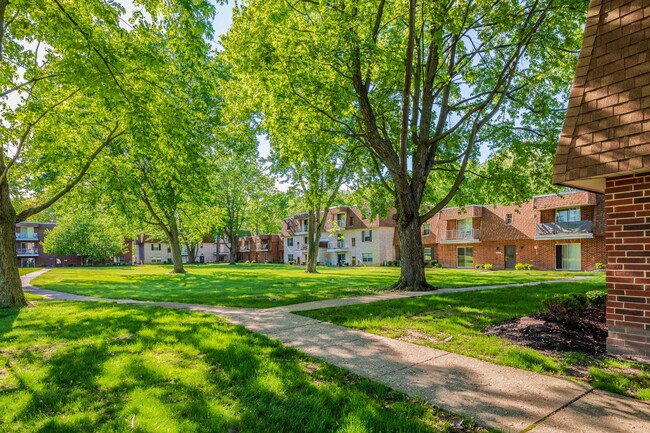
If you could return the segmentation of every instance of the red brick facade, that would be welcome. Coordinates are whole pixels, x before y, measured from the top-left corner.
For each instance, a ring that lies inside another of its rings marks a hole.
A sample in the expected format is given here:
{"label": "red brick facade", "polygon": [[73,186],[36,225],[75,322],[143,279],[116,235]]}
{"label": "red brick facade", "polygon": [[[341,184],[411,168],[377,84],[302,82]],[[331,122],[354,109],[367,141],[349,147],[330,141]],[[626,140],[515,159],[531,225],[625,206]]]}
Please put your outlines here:
{"label": "red brick facade", "polygon": [[[594,193],[579,191],[557,195],[540,196],[520,205],[476,206],[469,206],[464,209],[458,208],[448,208],[428,221],[430,234],[423,233],[423,247],[433,249],[433,256],[445,267],[458,267],[458,248],[473,247],[473,265],[482,264],[491,264],[494,269],[506,269],[506,245],[511,252],[514,245],[514,256],[509,262],[510,269],[518,263],[532,264],[538,270],[556,270],[556,244],[580,244],[580,270],[590,271],[595,269],[595,263],[606,263],[604,197]],[[580,209],[580,221],[586,222],[584,230],[545,236],[542,228],[556,226],[556,210]],[[459,220],[471,218],[471,234],[465,236],[471,238],[464,241],[463,236],[455,236],[459,229]]]}
{"label": "red brick facade", "polygon": [[650,358],[650,220],[650,2],[645,0],[591,0],[584,35],[584,39],[570,96],[568,110],[556,155],[553,179],[555,183],[605,193],[607,220],[606,240],[609,260],[607,268],[607,285],[609,294],[607,312],[609,335],[607,346],[610,352]]}
{"label": "red brick facade", "polygon": [[607,319],[609,334],[607,342],[608,350],[616,353],[638,355],[650,358],[650,174],[619,177],[607,180],[606,187],[607,213],[609,217],[607,225],[607,247],[609,258],[607,269],[607,283],[609,298],[607,308]]}
{"label": "red brick facade", "polygon": [[238,256],[237,260],[241,262],[252,261],[259,263],[281,263],[283,260],[283,243],[280,235],[251,235],[240,238],[238,246]]}

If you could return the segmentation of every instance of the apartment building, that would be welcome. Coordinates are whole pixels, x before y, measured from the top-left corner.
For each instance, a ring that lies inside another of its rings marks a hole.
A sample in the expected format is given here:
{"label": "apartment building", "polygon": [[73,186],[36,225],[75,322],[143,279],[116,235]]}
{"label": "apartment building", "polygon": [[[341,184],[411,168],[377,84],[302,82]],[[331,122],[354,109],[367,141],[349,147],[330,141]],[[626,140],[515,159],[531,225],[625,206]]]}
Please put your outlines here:
{"label": "apartment building", "polygon": [[[165,264],[172,263],[172,252],[169,244],[158,239],[151,238],[146,235],[141,235],[136,238],[136,264]],[[196,262],[201,263],[211,263],[216,262],[218,257],[216,245],[212,236],[206,235],[203,240],[198,246],[195,258]],[[186,245],[181,244],[181,252],[183,263],[187,263],[189,257]]]}
{"label": "apartment building", "polygon": [[[19,267],[46,267],[69,266],[80,266],[87,263],[83,263],[83,258],[76,255],[62,255],[48,254],[43,251],[42,243],[47,235],[47,231],[54,229],[56,223],[34,222],[21,222],[16,225],[16,254]],[[125,252],[117,256],[113,259],[112,263],[131,263],[133,258],[132,252],[133,242],[129,239],[125,239]],[[96,263],[99,264],[108,264],[106,263]]]}
{"label": "apartment building", "polygon": [[[370,219],[366,210],[353,206],[340,206],[331,208],[327,212],[327,217],[324,230],[319,241],[318,256],[318,262],[324,265],[339,265],[346,264],[354,266],[358,265],[375,266],[381,265],[388,260],[395,260],[394,238],[395,234],[395,222],[391,213],[385,218],[378,217]],[[282,227],[282,236],[284,244],[284,250],[283,255],[285,263],[305,263],[307,259],[307,253],[309,222],[307,213],[302,213],[284,219]]]}
{"label": "apartment building", "polygon": [[582,191],[575,191],[556,195],[537,196],[530,201],[520,205],[474,205],[461,208],[446,208],[423,225],[422,231],[425,260],[437,259],[443,267],[472,268],[477,264],[492,264],[495,269],[514,269],[517,263],[532,264],[536,269],[551,270],[594,270],[596,262],[607,263],[605,244],[605,218],[604,199],[603,195]]}
{"label": "apartment building", "polygon": [[283,259],[283,243],[280,235],[276,234],[270,234],[252,235],[248,232],[247,235],[240,238],[238,244],[238,261],[243,262],[250,261],[254,261],[258,263],[280,263]]}

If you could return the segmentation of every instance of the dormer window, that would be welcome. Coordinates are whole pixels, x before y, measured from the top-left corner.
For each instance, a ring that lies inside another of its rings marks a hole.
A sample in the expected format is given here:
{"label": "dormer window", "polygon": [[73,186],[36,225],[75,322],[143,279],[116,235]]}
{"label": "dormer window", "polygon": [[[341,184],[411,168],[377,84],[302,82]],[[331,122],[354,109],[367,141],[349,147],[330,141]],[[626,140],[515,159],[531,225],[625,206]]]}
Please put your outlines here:
{"label": "dormer window", "polygon": [[507,214],[506,215],[505,221],[506,225],[512,225],[513,218],[513,214],[509,214],[511,213]]}
{"label": "dormer window", "polygon": [[557,223],[568,222],[576,222],[581,221],[581,213],[579,207],[574,207],[576,208],[557,209],[555,215],[555,220]]}

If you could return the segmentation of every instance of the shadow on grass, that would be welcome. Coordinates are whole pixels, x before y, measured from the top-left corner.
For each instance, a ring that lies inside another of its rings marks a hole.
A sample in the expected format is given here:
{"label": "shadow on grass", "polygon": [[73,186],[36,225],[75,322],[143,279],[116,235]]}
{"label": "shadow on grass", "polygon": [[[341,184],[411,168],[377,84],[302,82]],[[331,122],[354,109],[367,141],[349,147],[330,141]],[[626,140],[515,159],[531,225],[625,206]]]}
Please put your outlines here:
{"label": "shadow on grass", "polygon": [[447,430],[432,408],[411,402],[401,394],[328,365],[317,362],[295,351],[212,316],[147,307],[119,306],[97,303],[52,303],[14,313],[0,312],[0,327],[3,343],[0,353],[6,371],[0,378],[0,430],[22,432],[111,432],[120,431],[153,432],[159,431],[212,432],[240,431],[259,432],[391,431],[410,432],[430,431],[434,425],[440,431]]}

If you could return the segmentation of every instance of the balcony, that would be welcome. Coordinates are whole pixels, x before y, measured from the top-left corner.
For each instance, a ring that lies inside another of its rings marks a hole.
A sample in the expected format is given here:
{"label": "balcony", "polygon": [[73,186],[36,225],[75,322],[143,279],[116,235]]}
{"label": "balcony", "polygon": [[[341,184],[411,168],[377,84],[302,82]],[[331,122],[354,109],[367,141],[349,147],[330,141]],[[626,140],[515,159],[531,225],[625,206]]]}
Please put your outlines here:
{"label": "balcony", "polygon": [[269,249],[269,245],[267,244],[259,244],[257,248],[258,251],[268,251]]}
{"label": "balcony", "polygon": [[298,251],[307,251],[308,249],[308,245],[304,244],[302,245],[298,245],[296,249]]}
{"label": "balcony", "polygon": [[593,222],[589,220],[584,220],[580,221],[546,223],[536,225],[536,231],[535,240],[556,239],[566,239],[589,238],[593,238]]}
{"label": "balcony", "polygon": [[335,242],[329,242],[328,244],[327,251],[330,252],[341,252],[348,251],[348,247],[347,247],[345,242],[343,241],[337,241]]}
{"label": "balcony", "polygon": [[250,252],[251,250],[250,245],[244,245],[239,248],[238,252]]}
{"label": "balcony", "polygon": [[38,233],[16,233],[16,240],[38,240]]}
{"label": "balcony", "polygon": [[38,249],[36,248],[16,248],[17,256],[22,257],[29,257],[38,256],[39,254]]}
{"label": "balcony", "polygon": [[470,230],[447,230],[441,232],[440,244],[466,243],[475,243],[480,242],[479,237],[480,233],[480,229],[474,229]]}

